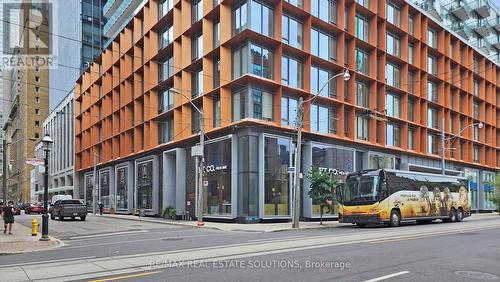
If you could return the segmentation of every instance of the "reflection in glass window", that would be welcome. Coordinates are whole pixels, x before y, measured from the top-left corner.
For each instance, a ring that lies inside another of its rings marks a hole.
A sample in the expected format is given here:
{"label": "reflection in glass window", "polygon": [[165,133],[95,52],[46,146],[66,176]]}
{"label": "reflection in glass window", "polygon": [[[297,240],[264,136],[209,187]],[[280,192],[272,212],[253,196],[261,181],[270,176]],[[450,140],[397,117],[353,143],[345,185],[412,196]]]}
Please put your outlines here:
{"label": "reflection in glass window", "polygon": [[427,121],[427,125],[429,128],[433,128],[438,129],[438,110],[430,107],[428,108]]}
{"label": "reflection in glass window", "polygon": [[290,3],[291,4],[300,8],[303,8],[303,0],[285,0],[285,1]]}
{"label": "reflection in glass window", "polygon": [[161,18],[167,14],[173,7],[173,0],[160,0],[159,14],[159,18]]}
{"label": "reflection in glass window", "polygon": [[192,18],[192,23],[194,23],[200,20],[203,16],[203,1],[201,0],[192,0],[191,14]]}
{"label": "reflection in glass window", "polygon": [[255,0],[252,0],[251,3],[250,19],[251,25],[251,29],[264,35],[273,37],[274,33],[274,19],[273,10],[259,2]]}
{"label": "reflection in glass window", "polygon": [[168,118],[164,121],[158,121],[159,130],[158,143],[159,144],[161,144],[169,142],[173,140],[174,136],[174,129],[173,118],[171,117],[169,118]]}
{"label": "reflection in glass window", "polygon": [[282,41],[287,44],[299,49],[303,49],[303,30],[302,23],[292,18],[287,15],[282,15]]}
{"label": "reflection in glass window", "polygon": [[282,68],[281,74],[282,72],[281,79],[283,84],[286,85],[297,88],[302,88],[302,63],[290,57],[286,56],[282,56],[282,63],[281,70]]}
{"label": "reflection in glass window", "polygon": [[386,82],[388,85],[400,88],[401,84],[401,78],[400,71],[399,67],[396,66],[390,63],[387,63],[386,66]]}
{"label": "reflection in glass window", "polygon": [[360,140],[363,140],[367,141],[369,137],[369,120],[366,116],[362,115],[356,115],[356,138]]}
{"label": "reflection in glass window", "polygon": [[369,108],[369,98],[368,85],[360,81],[356,81],[356,105],[361,107],[368,108]]}
{"label": "reflection in glass window", "polygon": [[436,83],[429,80],[428,79],[427,86],[427,98],[429,101],[438,102],[438,96],[437,87]]}
{"label": "reflection in glass window", "polygon": [[160,62],[159,71],[159,80],[162,81],[167,79],[171,77],[174,73],[174,68],[173,57],[169,57],[167,60],[161,63]]}
{"label": "reflection in glass window", "polygon": [[203,35],[201,34],[198,35],[193,37],[192,40],[191,51],[192,57],[192,61],[196,60],[202,57],[203,55]]}
{"label": "reflection in glass window", "polygon": [[248,20],[247,8],[248,6],[246,1],[242,1],[233,7],[232,18],[232,30],[233,35],[238,33],[247,28]]}
{"label": "reflection in glass window", "polygon": [[160,91],[158,97],[158,100],[159,98],[158,105],[159,105],[158,112],[161,113],[165,112],[173,108],[174,102],[174,97],[175,93],[173,89],[169,87],[169,89]]}
{"label": "reflection in glass window", "polygon": [[283,216],[290,215],[290,199],[289,197],[291,189],[291,174],[287,173],[288,167],[293,166],[293,156],[294,146],[290,139],[266,137],[264,141],[264,216]]}
{"label": "reflection in glass window", "polygon": [[438,135],[433,134],[429,133],[427,137],[427,153],[432,154],[438,154],[438,145],[439,139]]}
{"label": "reflection in glass window", "polygon": [[273,75],[273,59],[272,52],[265,48],[255,44],[250,44],[250,53],[248,53],[248,45],[244,45],[237,49],[233,51],[232,58],[232,71],[233,79],[237,78],[245,74],[250,73],[266,78],[272,79]]}
{"label": "reflection in glass window", "polygon": [[194,72],[191,75],[191,83],[192,97],[194,97],[201,96],[203,93],[203,70],[198,70],[200,71]]}
{"label": "reflection in glass window", "polygon": [[326,60],[337,61],[337,41],[335,37],[317,29],[313,28],[311,31],[311,53],[314,55]]}
{"label": "reflection in glass window", "polygon": [[368,53],[363,50],[356,48],[355,58],[356,60],[356,71],[357,71],[366,75],[369,75],[369,60]]}
{"label": "reflection in glass window", "polygon": [[174,25],[170,24],[169,25],[160,35],[160,49],[162,49],[166,47],[171,43],[173,42],[173,26]]}
{"label": "reflection in glass window", "polygon": [[401,47],[400,39],[394,35],[389,33],[387,33],[386,40],[386,47],[387,53],[394,56],[399,57],[401,56]]}
{"label": "reflection in glass window", "polygon": [[401,12],[399,8],[395,4],[388,2],[387,3],[387,21],[399,27],[401,26]]}
{"label": "reflection in glass window", "polygon": [[428,46],[433,48],[437,48],[437,33],[433,30],[429,28],[428,27],[427,38],[428,42]]}
{"label": "reflection in glass window", "polygon": [[281,124],[285,126],[289,126],[294,127],[296,126],[296,122],[297,108],[298,103],[297,99],[288,97],[282,97],[281,100]]}
{"label": "reflection in glass window", "polygon": [[355,36],[360,39],[364,41],[369,41],[369,31],[368,20],[363,17],[359,15],[356,15],[355,20]]}
{"label": "reflection in glass window", "polygon": [[233,92],[233,121],[237,121],[246,118],[253,118],[265,120],[273,120],[273,94],[267,91],[261,89],[255,88],[243,88],[243,89]]}

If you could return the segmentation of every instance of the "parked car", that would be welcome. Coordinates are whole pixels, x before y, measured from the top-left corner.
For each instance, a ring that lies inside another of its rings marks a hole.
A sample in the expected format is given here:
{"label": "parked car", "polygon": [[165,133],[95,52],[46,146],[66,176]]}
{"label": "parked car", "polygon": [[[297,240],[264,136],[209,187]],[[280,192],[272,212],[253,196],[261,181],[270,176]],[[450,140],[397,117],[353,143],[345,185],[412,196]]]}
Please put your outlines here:
{"label": "parked car", "polygon": [[51,207],[50,211],[51,219],[55,219],[57,216],[59,220],[63,220],[65,217],[69,217],[74,220],[76,217],[80,217],[81,221],[85,221],[87,213],[87,210],[84,204],[83,204],[78,200],[57,200]]}
{"label": "parked car", "polygon": [[18,206],[14,206],[14,215],[20,215],[21,213],[21,208]]}
{"label": "parked car", "polygon": [[29,214],[34,213],[41,214],[43,211],[43,206],[38,204],[33,204],[23,209],[25,210],[25,214]]}

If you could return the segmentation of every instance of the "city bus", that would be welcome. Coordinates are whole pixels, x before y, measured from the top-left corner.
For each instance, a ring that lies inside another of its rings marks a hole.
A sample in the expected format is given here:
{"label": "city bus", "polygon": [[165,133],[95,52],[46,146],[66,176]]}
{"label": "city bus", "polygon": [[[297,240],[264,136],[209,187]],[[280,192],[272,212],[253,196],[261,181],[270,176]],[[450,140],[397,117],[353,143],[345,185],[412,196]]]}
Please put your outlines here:
{"label": "city bus", "polygon": [[428,223],[436,219],[440,219],[445,222],[459,222],[470,215],[470,205],[468,180],[463,177],[441,175],[406,171],[382,169],[366,170],[349,174],[344,184],[337,189],[337,198],[339,202],[339,222],[356,224],[361,227],[371,224],[386,223],[392,226],[399,226],[402,221],[417,221],[417,223]]}

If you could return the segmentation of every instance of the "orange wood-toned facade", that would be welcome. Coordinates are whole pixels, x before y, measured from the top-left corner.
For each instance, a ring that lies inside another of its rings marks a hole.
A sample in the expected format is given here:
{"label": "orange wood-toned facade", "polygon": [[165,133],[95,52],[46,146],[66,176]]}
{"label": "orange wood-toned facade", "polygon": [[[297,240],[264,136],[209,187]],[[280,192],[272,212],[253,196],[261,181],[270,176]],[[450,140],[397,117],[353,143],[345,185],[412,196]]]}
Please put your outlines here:
{"label": "orange wood-toned facade", "polygon": [[[472,126],[445,147],[447,161],[495,170],[500,166],[500,85],[500,67],[407,2],[392,1],[401,10],[401,23],[398,27],[386,21],[386,0],[370,1],[369,9],[352,0],[337,0],[337,24],[330,24],[311,15],[311,1],[304,1],[301,9],[285,1],[261,0],[274,10],[274,37],[267,37],[248,28],[236,35],[232,34],[232,10],[237,1],[231,0],[215,1],[203,0],[203,18],[195,23],[191,21],[192,0],[174,0],[172,9],[165,15],[159,16],[159,0],[149,0],[76,83],[75,109],[77,113],[75,125],[76,171],[90,169],[94,164],[94,156],[98,156],[98,163],[103,164],[122,159],[132,158],[160,148],[172,148],[184,143],[196,141],[197,134],[191,131],[192,107],[186,97],[175,95],[173,109],[159,114],[158,95],[163,88],[173,87],[191,97],[191,77],[194,70],[203,69],[203,95],[192,98],[193,103],[204,108],[205,128],[209,135],[228,130],[237,123],[247,123],[290,132],[293,128],[281,126],[281,95],[310,97],[310,69],[313,64],[337,73],[347,68],[352,77],[345,85],[339,77],[336,98],[318,97],[318,103],[338,108],[337,134],[320,134],[309,131],[310,104],[305,105],[305,135],[324,140],[334,140],[354,146],[358,144],[386,151],[437,159],[442,149],[440,144],[436,154],[429,154],[427,148],[428,133],[441,135],[441,118],[446,119],[445,130],[447,138],[454,137],[465,126],[483,122],[484,126],[479,132],[479,138],[474,139]],[[273,121],[263,121],[251,119],[232,122],[232,89],[250,82],[271,89],[274,95]],[[232,51],[248,39],[273,51],[273,80],[247,74],[232,80]],[[356,104],[356,81],[362,81],[369,86],[369,108],[380,116],[384,115],[386,93],[390,91],[400,97],[400,118],[386,116],[386,120],[370,119],[368,141],[356,139],[355,118],[366,110]],[[311,30],[313,26],[334,35],[337,40],[337,61],[327,61],[311,54]],[[303,80],[301,90],[281,84],[281,58],[284,53],[301,60],[303,69]],[[303,23],[303,49],[297,49],[282,42],[282,14],[287,14]],[[386,143],[385,124],[388,120],[400,126],[400,146],[387,148]],[[174,124],[174,140],[166,143],[158,142],[159,125],[172,116]],[[356,72],[355,48],[361,48],[369,53],[369,75]],[[388,61],[400,68],[400,88],[386,85],[386,65]],[[174,76],[159,83],[159,63],[173,54]],[[357,14],[368,20],[369,39],[365,42],[355,36],[355,18]],[[400,58],[386,53],[386,35],[389,31],[400,38]],[[203,33],[203,57],[193,61],[191,57],[192,36]],[[173,24],[173,43],[160,49],[159,34],[169,24]],[[220,127],[214,128],[213,97],[220,97],[221,108]],[[438,110],[438,128],[428,128],[427,120],[429,106]],[[435,102],[428,99],[427,80],[435,82],[438,88],[438,98]],[[215,21],[220,21],[220,46],[212,46]],[[428,53],[437,59],[437,75],[428,73]],[[216,58],[220,58],[220,86],[214,86],[214,65]],[[437,49],[429,46],[428,27],[437,33]],[[408,99],[413,101],[414,121],[408,121]],[[408,149],[408,131],[410,127],[414,132],[413,149]],[[473,146],[479,147],[479,160],[474,161]],[[409,63],[409,45],[413,45],[413,63]],[[413,32],[409,32],[408,18],[413,18]],[[474,95],[474,80],[479,84],[479,93]],[[461,145],[462,154],[452,152]],[[408,72],[413,73],[413,81],[408,80]],[[474,104],[478,105],[479,111],[474,112]]]}

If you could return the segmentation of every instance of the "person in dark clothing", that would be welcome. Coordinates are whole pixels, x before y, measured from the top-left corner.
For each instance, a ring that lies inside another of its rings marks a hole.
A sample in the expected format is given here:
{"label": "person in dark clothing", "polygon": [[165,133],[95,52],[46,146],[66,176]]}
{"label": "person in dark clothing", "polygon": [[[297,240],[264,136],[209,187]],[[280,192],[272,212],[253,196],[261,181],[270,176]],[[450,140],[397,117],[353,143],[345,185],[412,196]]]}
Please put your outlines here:
{"label": "person in dark clothing", "polygon": [[104,203],[101,201],[100,200],[98,207],[99,205],[99,209],[100,215],[102,215],[104,210]]}
{"label": "person in dark clothing", "polygon": [[9,201],[7,206],[3,207],[2,212],[2,216],[4,220],[4,234],[8,233],[7,232],[7,228],[8,226],[9,234],[10,235],[12,235],[12,226],[14,222],[14,215],[13,202],[11,201]]}

